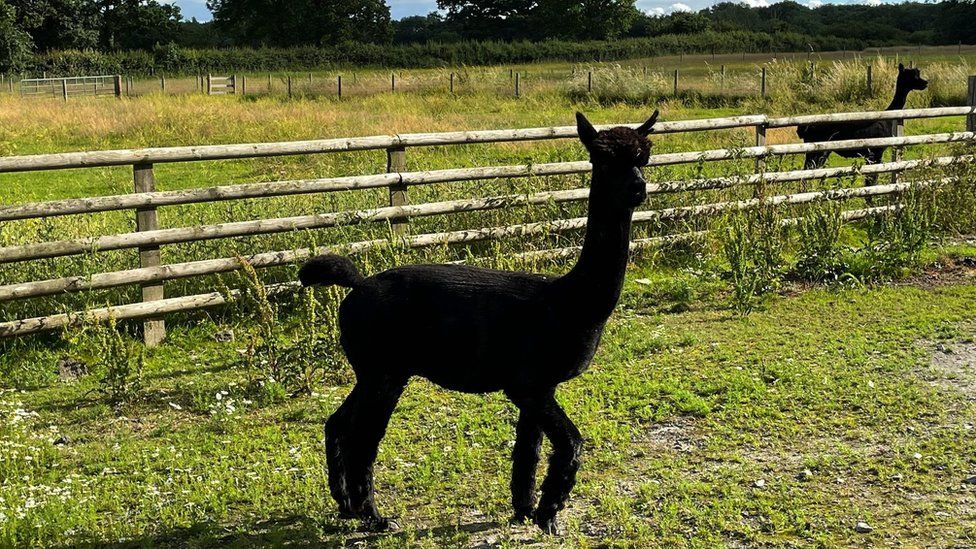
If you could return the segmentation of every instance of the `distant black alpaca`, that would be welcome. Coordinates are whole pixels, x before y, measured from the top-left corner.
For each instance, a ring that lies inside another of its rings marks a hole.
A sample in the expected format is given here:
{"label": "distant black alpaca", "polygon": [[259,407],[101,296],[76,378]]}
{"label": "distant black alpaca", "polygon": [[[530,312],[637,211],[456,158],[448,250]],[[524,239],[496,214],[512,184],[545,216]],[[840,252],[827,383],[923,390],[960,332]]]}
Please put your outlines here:
{"label": "distant black alpaca", "polygon": [[[520,410],[516,429],[511,486],[516,521],[532,518],[544,532],[556,533],[556,513],[564,507],[579,468],[582,436],[554,398],[557,385],[581,374],[592,360],[606,323],[619,298],[626,268],[633,211],[646,199],[646,183],[639,169],[648,163],[651,146],[647,138],[657,118],[658,111],[637,130],[620,127],[597,132],[582,114],[577,113],[578,132],[593,164],[587,229],[579,261],[567,275],[557,278],[521,272],[508,272],[456,265],[414,265],[395,268],[365,279],[345,256],[326,255],[310,259],[298,274],[303,285],[339,285],[353,289],[339,306],[341,343],[358,379],[354,389],[324,426],[330,489],[343,517],[363,519],[365,527],[379,531],[391,525],[376,509],[373,492],[373,465],[390,417],[411,375],[422,376],[446,388],[471,393],[504,392]],[[554,447],[539,504],[535,506],[536,471],[543,433]]]}
{"label": "distant black alpaca", "polygon": [[[892,137],[895,132],[895,120],[880,120],[878,121],[862,121],[821,123],[799,126],[796,134],[805,142],[815,142]],[[908,94],[914,90],[925,90],[928,82],[921,78],[919,68],[907,69],[899,63],[894,97],[886,110],[904,110]],[[864,158],[867,163],[880,163],[886,147],[833,151],[846,158]],[[832,151],[808,152],[804,164],[804,169],[814,169],[823,167]]]}

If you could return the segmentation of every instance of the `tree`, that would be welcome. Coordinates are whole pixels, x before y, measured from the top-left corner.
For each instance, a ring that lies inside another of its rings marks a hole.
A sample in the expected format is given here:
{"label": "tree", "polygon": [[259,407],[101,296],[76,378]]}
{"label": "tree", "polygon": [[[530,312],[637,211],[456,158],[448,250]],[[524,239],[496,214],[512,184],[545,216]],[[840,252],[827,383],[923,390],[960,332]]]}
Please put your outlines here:
{"label": "tree", "polygon": [[180,22],[182,18],[180,8],[172,4],[161,4],[156,0],[104,0],[100,36],[100,46],[107,50],[149,50],[158,44],[165,45],[176,41],[180,33]]}
{"label": "tree", "polygon": [[554,38],[588,40],[601,40],[612,39],[627,34],[634,20],[640,15],[635,6],[635,0],[539,0],[537,7],[533,11],[534,28],[538,30],[535,38],[543,39]]}
{"label": "tree", "polygon": [[375,43],[388,43],[392,36],[389,6],[382,0],[291,0],[284,2],[277,0],[209,0],[208,7],[213,12],[215,28],[233,40],[236,44],[258,46],[332,45],[347,41]]}
{"label": "tree", "polygon": [[0,0],[0,72],[11,72],[21,70],[24,64],[28,61],[33,44],[29,35],[17,27],[17,13],[14,7],[4,0]]}
{"label": "tree", "polygon": [[93,49],[98,47],[100,20],[99,6],[92,0],[6,0],[6,4],[14,7],[17,29],[30,35],[34,48],[41,51],[47,51],[57,49]]}
{"label": "tree", "polygon": [[493,39],[508,40],[525,39],[538,33],[532,27],[531,15],[538,3],[534,0],[485,0],[481,1],[461,0],[437,0],[438,7],[447,12],[446,20],[460,35],[467,39]]}
{"label": "tree", "polygon": [[461,39],[455,32],[451,31],[443,16],[436,12],[432,12],[425,16],[410,16],[393,23],[394,29],[394,35],[393,39],[395,43],[456,42]]}

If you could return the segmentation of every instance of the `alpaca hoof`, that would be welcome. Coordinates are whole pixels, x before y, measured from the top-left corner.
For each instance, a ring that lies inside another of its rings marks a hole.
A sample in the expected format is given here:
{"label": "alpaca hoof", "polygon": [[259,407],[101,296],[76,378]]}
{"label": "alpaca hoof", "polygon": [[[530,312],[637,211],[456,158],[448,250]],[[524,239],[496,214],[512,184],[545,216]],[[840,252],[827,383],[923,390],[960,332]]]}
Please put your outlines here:
{"label": "alpaca hoof", "polygon": [[383,517],[371,517],[362,520],[362,529],[366,531],[376,533],[383,532],[396,531],[400,529],[398,523],[391,519]]}
{"label": "alpaca hoof", "polygon": [[542,532],[546,534],[555,536],[560,534],[559,528],[555,516],[548,518],[541,518],[537,516],[535,522]]}

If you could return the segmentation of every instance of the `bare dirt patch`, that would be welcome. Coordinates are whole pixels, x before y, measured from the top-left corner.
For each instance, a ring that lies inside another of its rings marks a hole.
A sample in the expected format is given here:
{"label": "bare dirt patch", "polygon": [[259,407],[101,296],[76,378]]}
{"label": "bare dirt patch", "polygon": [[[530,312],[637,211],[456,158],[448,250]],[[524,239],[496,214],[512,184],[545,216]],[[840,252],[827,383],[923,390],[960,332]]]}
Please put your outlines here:
{"label": "bare dirt patch", "polygon": [[664,422],[651,425],[644,434],[650,450],[657,450],[676,451],[686,453],[694,452],[702,446],[702,435],[697,432],[695,421],[690,417],[679,416]]}
{"label": "bare dirt patch", "polygon": [[925,267],[922,272],[909,277],[897,284],[917,286],[923,288],[931,288],[951,285],[972,283],[976,282],[976,258],[968,257],[961,257],[957,258],[945,257]]}
{"label": "bare dirt patch", "polygon": [[934,345],[928,369],[920,373],[923,380],[942,389],[962,394],[970,401],[976,400],[976,341],[963,342],[939,343]]}

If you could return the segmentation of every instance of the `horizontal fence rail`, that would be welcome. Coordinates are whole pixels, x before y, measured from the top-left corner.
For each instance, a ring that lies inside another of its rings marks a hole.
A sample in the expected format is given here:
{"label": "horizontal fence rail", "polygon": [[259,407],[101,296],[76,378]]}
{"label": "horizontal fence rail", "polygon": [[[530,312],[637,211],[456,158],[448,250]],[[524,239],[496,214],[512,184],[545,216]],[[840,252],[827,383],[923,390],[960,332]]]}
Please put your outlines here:
{"label": "horizontal fence rail", "polygon": [[[226,304],[237,291],[162,298],[162,284],[166,281],[231,272],[246,266],[269,267],[288,265],[326,251],[356,254],[395,242],[410,249],[550,234],[586,228],[586,217],[410,235],[405,222],[413,218],[532,205],[582,202],[590,196],[587,188],[471,198],[407,205],[404,193],[411,186],[508,178],[559,176],[588,173],[593,167],[586,161],[406,172],[403,154],[407,147],[437,146],[576,138],[575,126],[560,127],[393,135],[272,143],[191,146],[0,157],[0,173],[133,165],[137,193],[0,205],[0,222],[125,210],[140,211],[136,232],[0,247],[0,264],[136,248],[143,258],[139,268],[0,285],[0,302],[136,285],[159,289],[154,298],[144,297],[144,302],[0,323],[0,338],[62,328],[87,318],[159,318],[167,314]],[[976,130],[905,136],[898,130],[905,119],[963,116],[976,120],[976,106],[810,115],[774,118],[756,115],[658,123],[654,133],[662,134],[742,128],[755,129],[757,146],[657,154],[650,157],[650,167],[756,158],[758,172],[746,175],[658,182],[647,185],[648,194],[724,189],[741,186],[892,174],[891,184],[820,190],[635,212],[635,225],[719,215],[767,206],[803,205],[819,201],[894,195],[941,180],[898,180],[899,174],[913,170],[974,163],[976,156],[969,154],[887,162],[876,164],[771,172],[762,169],[765,158],[814,152],[976,142]],[[156,163],[241,159],[373,150],[387,151],[389,173],[240,184],[157,192],[151,166]],[[185,227],[156,228],[155,208],[188,204],[378,188],[390,189],[390,206],[376,208]],[[324,247],[262,252],[243,257],[227,257],[166,264],[146,260],[162,246],[206,240],[262,235],[387,221],[394,229],[393,237]],[[766,128],[857,120],[891,120],[896,130],[891,137],[811,143],[765,145]],[[698,231],[634,240],[634,249],[706,234]],[[843,211],[844,220],[855,220],[897,209],[898,204]],[[578,247],[520,253],[524,257],[570,257]],[[289,291],[295,284],[274,285],[274,291]]]}
{"label": "horizontal fence rail", "polygon": [[[66,153],[4,157],[0,158],[0,173],[177,162],[238,159],[387,149],[397,147],[410,147],[564,139],[577,137],[576,126],[504,130],[491,130],[426,134],[406,134],[274,143],[240,144],[173,147]],[[770,118],[764,115],[743,116],[686,121],[660,122],[655,127],[655,133],[662,134],[748,127],[778,127],[819,122],[910,119],[976,115],[976,107],[944,107],[938,108],[891,111],[845,113],[784,118]],[[635,129],[640,124],[622,124]],[[613,126],[603,125],[597,129],[605,129]],[[790,122],[800,118],[801,122]]]}
{"label": "horizontal fence rail", "polygon": [[[225,305],[232,299],[240,296],[241,291],[235,289],[225,293],[217,292],[91,310],[82,312],[66,313],[0,323],[0,338],[20,336],[38,332],[62,329],[70,325],[86,321],[103,321],[113,318],[117,320],[138,319]],[[547,231],[585,228],[586,218],[572,219],[500,228],[492,230],[464,231],[426,235],[409,239],[406,243],[409,247],[414,248],[457,242],[468,242],[492,238],[501,238],[512,235],[538,234]],[[386,244],[388,241],[369,241],[339,248],[304,249],[288,252],[281,264],[306,259],[317,253],[337,252],[358,253],[375,246]],[[634,240],[631,244],[631,249],[636,250],[662,244],[666,242],[704,236],[704,230],[690,233]],[[841,212],[841,218],[845,221],[851,221],[894,210],[898,206],[886,206]],[[579,251],[579,247],[521,253],[524,258],[568,257]],[[267,287],[269,295],[297,289],[300,285],[296,282],[272,284]],[[739,209],[747,209],[756,205],[737,204]],[[258,264],[251,260],[254,266],[271,266]],[[793,198],[807,202],[812,199]]]}

